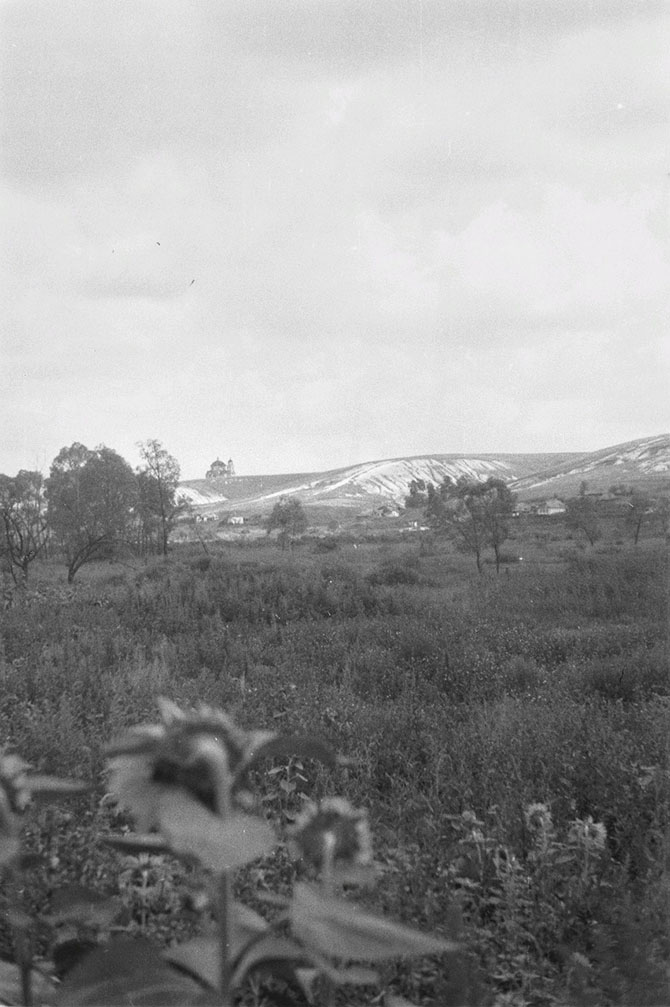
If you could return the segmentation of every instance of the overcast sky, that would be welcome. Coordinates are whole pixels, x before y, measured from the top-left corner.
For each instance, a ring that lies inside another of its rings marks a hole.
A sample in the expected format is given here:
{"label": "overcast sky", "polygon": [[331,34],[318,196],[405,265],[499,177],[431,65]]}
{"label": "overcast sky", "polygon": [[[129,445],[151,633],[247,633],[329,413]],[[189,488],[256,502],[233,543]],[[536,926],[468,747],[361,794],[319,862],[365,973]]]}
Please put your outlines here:
{"label": "overcast sky", "polygon": [[214,457],[233,457],[239,474],[319,470],[410,453],[590,450],[670,429],[670,4],[662,0],[317,0],[0,0],[2,84],[1,188],[2,314],[0,369],[0,471],[45,470],[63,445],[106,443],[137,465],[136,441],[155,436],[179,459],[184,479],[202,476]]}

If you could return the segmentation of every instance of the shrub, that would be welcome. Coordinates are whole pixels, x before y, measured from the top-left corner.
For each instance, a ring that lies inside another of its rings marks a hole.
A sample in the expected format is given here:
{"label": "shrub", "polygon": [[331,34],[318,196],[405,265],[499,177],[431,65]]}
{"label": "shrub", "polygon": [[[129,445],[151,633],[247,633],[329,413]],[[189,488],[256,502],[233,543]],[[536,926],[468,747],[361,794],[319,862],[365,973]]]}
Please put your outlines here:
{"label": "shrub", "polygon": [[417,585],[421,579],[417,559],[413,557],[410,561],[400,562],[389,560],[384,563],[377,569],[368,574],[367,580],[370,584],[375,585],[395,586],[400,585]]}
{"label": "shrub", "polygon": [[334,536],[330,536],[317,539],[314,545],[314,551],[321,554],[334,552],[338,550],[340,545],[338,539]]}

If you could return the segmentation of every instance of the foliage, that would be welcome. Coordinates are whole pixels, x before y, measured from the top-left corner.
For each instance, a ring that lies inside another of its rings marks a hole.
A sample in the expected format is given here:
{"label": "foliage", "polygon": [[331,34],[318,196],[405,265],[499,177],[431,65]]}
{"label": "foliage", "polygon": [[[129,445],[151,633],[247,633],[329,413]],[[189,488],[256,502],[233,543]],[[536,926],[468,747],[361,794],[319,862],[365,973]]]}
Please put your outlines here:
{"label": "foliage", "polygon": [[405,499],[405,507],[409,509],[424,509],[428,503],[428,487],[425,481],[421,479],[414,479],[410,481],[409,492]]}
{"label": "foliage", "polygon": [[268,534],[274,530],[279,529],[278,539],[281,545],[282,551],[291,546],[295,540],[307,529],[307,518],[301,501],[295,497],[284,497],[276,503],[267,522],[267,530]]}
{"label": "foliage", "polygon": [[586,483],[582,483],[579,496],[566,501],[566,510],[565,521],[567,527],[576,531],[581,531],[586,537],[590,545],[594,546],[601,536],[601,532],[595,499],[586,493]]}
{"label": "foliage", "polygon": [[500,569],[501,556],[500,549],[509,534],[508,518],[512,515],[515,498],[503,480],[492,477],[483,482],[469,480],[464,477],[455,482],[447,476],[437,489],[430,483],[428,487],[426,516],[431,526],[437,530],[453,535],[465,550],[473,553],[480,575],[482,571],[482,552],[487,547],[493,548],[497,573]]}
{"label": "foliage", "polygon": [[0,555],[3,551],[7,558],[11,574],[16,584],[16,570],[20,571],[23,581],[27,579],[30,564],[41,554],[47,545],[48,533],[43,479],[39,472],[22,470],[13,478],[0,474],[0,534],[2,538],[0,545]]}
{"label": "foliage", "polygon": [[[342,543],[336,555],[283,555],[265,542],[251,549],[212,544],[206,569],[196,568],[197,549],[181,547],[134,569],[91,563],[69,588],[50,564],[36,564],[29,587],[4,614],[0,630],[0,735],[40,769],[100,780],[108,734],[123,737],[130,725],[154,720],[154,695],[165,695],[186,708],[203,702],[229,710],[235,721],[275,733],[320,735],[351,760],[328,770],[306,755],[287,753],[250,767],[248,786],[283,839],[268,856],[235,870],[234,901],[251,907],[270,924],[291,899],[295,883],[314,884],[316,869],[289,857],[283,832],[321,799],[344,793],[354,809],[367,806],[380,870],[375,884],[357,897],[368,912],[455,937],[459,917],[461,954],[381,963],[382,985],[409,1000],[421,1004],[661,1003],[670,928],[667,909],[668,770],[667,559],[647,532],[637,547],[581,549],[562,540],[531,549],[517,522],[511,527],[525,562],[482,576],[442,538],[430,553],[406,536],[394,543]],[[28,915],[51,913],[54,891],[77,883],[119,903],[118,916],[107,928],[73,934],[74,922],[58,924],[59,939],[144,938],[157,950],[213,937],[215,899],[200,870],[158,849],[116,852],[95,842],[99,832],[124,836],[132,821],[124,811],[98,802],[99,790],[67,814],[51,809],[24,812],[23,849],[36,860],[20,884]],[[570,839],[572,823],[590,818],[607,830],[606,846],[583,886]],[[538,803],[547,806],[558,846],[540,868],[523,809]],[[240,994],[244,1006],[275,1003],[269,984],[255,971]],[[31,936],[36,954],[48,959],[55,939],[39,926]],[[335,1002],[365,1003],[373,997],[350,987],[335,990]],[[0,917],[0,944],[15,958],[14,939],[5,914]],[[465,811],[475,817],[482,842],[457,825]],[[505,874],[497,847],[508,851],[522,870]],[[394,571],[407,566],[417,581],[397,583]],[[474,873],[480,850],[484,874]]]}
{"label": "foliage", "polygon": [[402,562],[387,560],[378,568],[369,573],[367,579],[370,584],[393,586],[404,584],[411,585],[419,583],[420,577],[417,557],[405,558]]}
{"label": "foliage", "polygon": [[110,554],[129,538],[133,509],[137,499],[135,477],[129,465],[113,450],[104,446],[90,450],[78,442],[60,451],[52,464],[47,485],[49,525],[57,543],[64,552],[68,569],[68,583],[72,583],[79,569],[85,564],[105,553]]}

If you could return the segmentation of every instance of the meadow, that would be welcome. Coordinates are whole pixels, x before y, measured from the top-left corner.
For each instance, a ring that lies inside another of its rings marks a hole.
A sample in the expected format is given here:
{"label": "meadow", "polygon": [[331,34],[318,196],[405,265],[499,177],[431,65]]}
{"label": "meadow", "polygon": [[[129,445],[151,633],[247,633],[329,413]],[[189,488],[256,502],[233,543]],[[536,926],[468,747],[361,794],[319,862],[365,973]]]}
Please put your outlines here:
{"label": "meadow", "polygon": [[[168,559],[89,564],[67,588],[64,568],[50,561],[34,568],[27,589],[3,612],[0,634],[0,739],[42,771],[96,780],[94,794],[31,812],[24,830],[26,846],[42,859],[23,895],[29,912],[48,910],[54,889],[74,881],[121,899],[125,931],[167,944],[199,931],[192,880],[178,863],[162,856],[137,863],[97,843],[97,834],[122,829],[126,820],[104,802],[103,745],[130,725],[156,720],[156,698],[162,695],[187,708],[202,702],[227,710],[244,726],[320,736],[352,761],[329,771],[306,759],[288,758],[258,772],[255,782],[265,811],[282,835],[308,797],[340,794],[369,811],[380,872],[376,886],[359,896],[368,908],[462,943],[460,954],[385,965],[385,984],[418,1005],[669,1004],[669,739],[668,547],[662,538],[644,538],[637,547],[612,535],[586,550],[557,523],[516,527],[499,577],[489,564],[480,578],[471,559],[425,533],[304,541],[283,553],[269,541],[175,545]],[[261,895],[288,891],[298,871],[281,842],[272,856],[238,872],[236,889],[263,913]],[[384,1003],[371,991],[347,994],[342,1003]],[[245,1003],[273,1003],[260,988],[247,991]],[[0,926],[1,950],[12,955],[10,930]]]}

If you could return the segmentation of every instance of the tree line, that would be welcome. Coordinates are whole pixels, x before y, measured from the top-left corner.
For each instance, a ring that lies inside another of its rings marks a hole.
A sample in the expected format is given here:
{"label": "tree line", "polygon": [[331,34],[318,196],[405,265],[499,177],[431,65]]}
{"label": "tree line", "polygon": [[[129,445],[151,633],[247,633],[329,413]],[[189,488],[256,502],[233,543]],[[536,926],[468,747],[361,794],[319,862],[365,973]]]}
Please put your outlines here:
{"label": "tree line", "polygon": [[[438,486],[423,480],[412,480],[405,501],[406,508],[421,510],[429,527],[454,541],[459,548],[473,555],[480,574],[485,550],[490,548],[494,552],[496,571],[500,570],[502,545],[509,538],[509,521],[515,514],[516,496],[502,480],[492,477],[482,482],[462,477],[456,482],[447,475]],[[655,499],[633,487],[617,486],[610,489],[611,496],[622,498],[626,526],[637,546],[643,526],[655,520],[667,532],[670,515],[668,500],[664,498]],[[583,481],[578,496],[565,501],[565,523],[568,528],[583,535],[592,547],[602,536],[598,499],[588,493],[588,484]]]}
{"label": "tree line", "polygon": [[142,464],[135,471],[116,451],[103,445],[91,450],[80,442],[62,448],[52,463],[48,478],[36,471],[21,470],[15,477],[0,474],[0,559],[16,583],[27,580],[30,565],[37,557],[52,552],[62,556],[67,566],[68,583],[72,583],[79,569],[93,559],[110,558],[123,549],[130,549],[142,555],[153,553],[167,554],[169,536],[182,506],[176,496],[180,475],[180,465],[158,440],[150,439],[138,444]]}
{"label": "tree line", "polygon": [[[609,487],[610,498],[620,502],[626,527],[637,547],[644,525],[657,524],[666,534],[669,514],[668,501],[664,496],[656,498],[636,487],[619,484]],[[592,547],[602,536],[601,521],[601,506],[597,496],[588,493],[588,483],[582,480],[578,496],[566,501],[566,523],[569,528],[583,534]]]}

